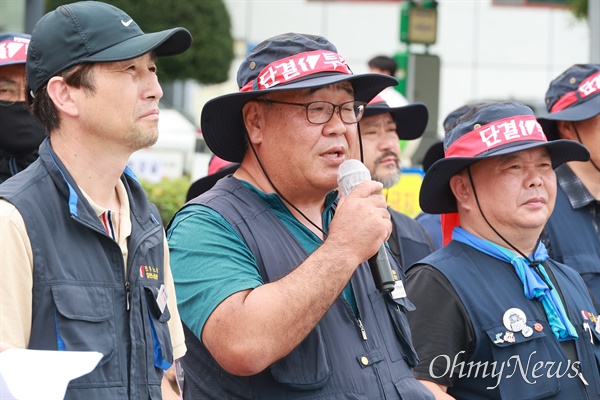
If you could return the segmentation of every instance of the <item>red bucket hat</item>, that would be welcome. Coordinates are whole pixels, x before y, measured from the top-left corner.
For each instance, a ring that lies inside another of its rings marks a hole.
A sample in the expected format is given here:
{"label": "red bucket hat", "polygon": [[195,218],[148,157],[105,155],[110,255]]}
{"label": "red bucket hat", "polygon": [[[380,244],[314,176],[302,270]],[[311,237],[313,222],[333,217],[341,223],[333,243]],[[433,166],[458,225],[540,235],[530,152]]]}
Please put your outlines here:
{"label": "red bucket hat", "polygon": [[522,151],[540,147],[548,148],[554,168],[568,161],[589,161],[589,152],[582,144],[569,140],[548,141],[532,110],[528,107],[519,103],[509,102],[507,103],[489,103],[474,108],[458,119],[453,129],[446,134],[444,141],[445,157],[435,162],[428,170],[420,188],[420,206],[423,211],[432,214],[436,214],[457,212],[456,200],[449,186],[450,178],[465,168],[483,159],[516,153]]}
{"label": "red bucket hat", "polygon": [[367,102],[386,87],[398,84],[395,78],[381,74],[368,74],[354,75],[344,59],[338,54],[335,46],[325,38],[313,35],[294,33],[286,33],[266,40],[256,46],[242,63],[237,74],[238,92],[217,97],[206,103],[201,114],[201,128],[206,144],[213,153],[224,160],[241,163],[246,151],[245,128],[242,115],[242,107],[249,101],[265,94],[277,91],[295,90],[320,87],[344,81],[350,81],[354,88],[355,100]]}

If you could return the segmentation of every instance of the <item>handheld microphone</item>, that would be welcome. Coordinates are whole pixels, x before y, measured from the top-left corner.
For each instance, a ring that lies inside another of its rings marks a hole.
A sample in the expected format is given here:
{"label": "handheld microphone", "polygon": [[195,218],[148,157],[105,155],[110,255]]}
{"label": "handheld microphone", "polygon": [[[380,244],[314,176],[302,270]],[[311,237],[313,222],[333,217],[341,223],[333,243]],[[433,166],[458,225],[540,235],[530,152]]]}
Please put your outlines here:
{"label": "handheld microphone", "polygon": [[[368,260],[375,284],[378,290],[383,294],[389,293],[393,291],[395,287],[395,282],[385,246],[383,243],[377,253]],[[363,163],[357,160],[350,159],[343,162],[339,168],[337,182],[342,193],[346,196],[361,182],[371,180],[370,172]]]}

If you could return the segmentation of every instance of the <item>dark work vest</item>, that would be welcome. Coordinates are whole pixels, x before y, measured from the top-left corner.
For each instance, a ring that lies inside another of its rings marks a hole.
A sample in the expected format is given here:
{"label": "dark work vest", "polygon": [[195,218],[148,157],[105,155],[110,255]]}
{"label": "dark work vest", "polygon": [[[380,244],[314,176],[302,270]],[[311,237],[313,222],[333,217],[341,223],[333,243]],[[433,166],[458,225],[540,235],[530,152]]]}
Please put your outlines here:
{"label": "dark work vest", "polygon": [[[600,357],[600,335],[594,331],[594,324],[588,321],[592,332],[583,330],[584,318],[581,311],[596,313],[581,277],[572,269],[550,260],[543,264],[550,265],[563,296],[567,313],[579,336],[576,347],[580,365],[573,365],[574,360],[567,360],[564,351],[552,332],[538,300],[528,300],[523,293],[523,286],[511,265],[489,256],[463,243],[452,241],[446,246],[425,259],[419,264],[428,264],[442,272],[455,289],[465,308],[472,324],[477,342],[473,354],[463,365],[458,364],[453,376],[459,376],[454,387],[448,388],[448,393],[458,399],[600,399],[600,381],[598,361]],[[520,332],[514,333],[514,342],[504,340],[507,330],[503,322],[504,313],[511,308],[518,308],[524,312],[527,325],[532,328],[538,323],[543,329],[539,332],[533,328],[532,336],[526,337]],[[451,367],[455,354],[439,356],[431,362],[441,363],[442,368]],[[580,370],[588,384],[586,388],[577,374]]]}
{"label": "dark work vest", "polygon": [[592,223],[589,211],[585,209],[573,209],[563,189],[559,186],[554,210],[545,228],[550,240],[550,248],[552,258],[576,270],[583,278],[591,293],[597,307],[600,307],[600,238],[596,232]]}
{"label": "dark work vest", "polygon": [[[184,325],[188,351],[182,362],[186,373],[184,391],[184,399],[223,399],[227,398],[254,399],[433,399],[432,394],[414,379],[410,367],[418,362],[412,344],[405,311],[415,308],[407,298],[395,300],[389,295],[381,295],[375,287],[368,265],[364,262],[357,269],[351,280],[362,323],[368,339],[363,341],[356,317],[349,304],[340,296],[306,338],[288,355],[257,375],[245,377],[231,375],[222,369],[195,335]],[[289,273],[309,256],[298,241],[260,198],[232,176],[220,180],[213,189],[187,204],[203,204],[221,214],[242,237],[256,259],[262,277],[267,284]],[[404,277],[403,273],[394,265],[399,277]]]}
{"label": "dark work vest", "polygon": [[[172,362],[172,349],[167,322],[170,317],[168,308],[161,314],[154,300],[164,279],[164,235],[157,208],[146,199],[142,186],[126,171],[122,178],[130,203],[132,231],[128,244],[128,275],[126,280],[122,253],[118,244],[108,235],[99,219],[80,191],[72,177],[45,140],[41,147],[40,157],[27,169],[0,185],[0,196],[15,205],[24,219],[33,252],[33,295],[30,349],[74,351],[96,351],[102,353],[102,359],[92,372],[70,382],[65,399],[161,399],[162,370],[155,365],[166,367]],[[127,311],[128,293],[130,309]]]}
{"label": "dark work vest", "polygon": [[[399,262],[400,266],[405,270],[411,265],[431,254],[434,249],[431,239],[422,226],[415,220],[407,216],[388,207],[391,217],[393,225],[393,232],[388,242],[391,251]],[[397,243],[392,243],[394,239]]]}

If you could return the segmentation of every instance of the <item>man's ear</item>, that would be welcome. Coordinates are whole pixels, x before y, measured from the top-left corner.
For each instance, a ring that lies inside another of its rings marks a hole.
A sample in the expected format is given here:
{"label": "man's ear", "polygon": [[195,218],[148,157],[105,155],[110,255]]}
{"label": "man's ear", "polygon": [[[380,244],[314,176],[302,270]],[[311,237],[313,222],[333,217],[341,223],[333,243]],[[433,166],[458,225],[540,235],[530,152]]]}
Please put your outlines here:
{"label": "man's ear", "polygon": [[557,127],[558,132],[561,139],[566,139],[570,140],[579,141],[576,134],[574,126],[574,122],[570,121],[556,121]]}
{"label": "man's ear", "polygon": [[247,131],[250,142],[254,144],[258,144],[262,142],[262,130],[264,122],[264,109],[260,107],[259,102],[251,100],[245,104],[242,110],[243,118],[244,123]]}
{"label": "man's ear", "polygon": [[449,183],[451,190],[455,197],[457,201],[457,207],[469,211],[471,210],[471,206],[469,203],[472,193],[470,182],[465,169],[451,177]]}
{"label": "man's ear", "polygon": [[72,87],[68,86],[62,77],[55,76],[50,79],[47,85],[47,92],[49,97],[50,97],[58,111],[73,117],[78,115],[79,111],[75,99],[73,98]]}

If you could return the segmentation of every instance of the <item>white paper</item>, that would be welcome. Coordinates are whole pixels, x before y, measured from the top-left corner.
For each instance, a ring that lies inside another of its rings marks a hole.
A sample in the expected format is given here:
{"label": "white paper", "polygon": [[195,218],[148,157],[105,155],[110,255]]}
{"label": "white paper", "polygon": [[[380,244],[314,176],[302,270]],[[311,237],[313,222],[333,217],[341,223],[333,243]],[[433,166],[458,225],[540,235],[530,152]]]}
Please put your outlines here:
{"label": "white paper", "polygon": [[71,380],[91,372],[102,358],[102,353],[96,352],[52,351],[17,349],[10,349],[0,353],[0,399],[5,400],[63,400],[68,385]]}

